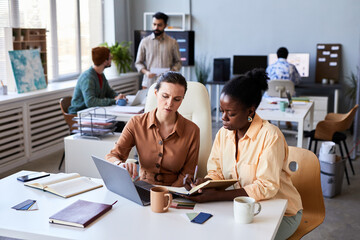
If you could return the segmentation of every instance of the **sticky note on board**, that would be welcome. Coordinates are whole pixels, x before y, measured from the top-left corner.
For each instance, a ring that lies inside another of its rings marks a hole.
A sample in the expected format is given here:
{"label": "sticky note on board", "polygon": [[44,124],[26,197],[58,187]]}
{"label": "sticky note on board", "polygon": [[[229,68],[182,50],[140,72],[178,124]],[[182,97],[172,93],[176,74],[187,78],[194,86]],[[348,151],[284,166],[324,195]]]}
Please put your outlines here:
{"label": "sticky note on board", "polygon": [[338,54],[336,53],[332,53],[331,55],[330,53],[330,58],[337,58],[338,56]]}
{"label": "sticky note on board", "polygon": [[330,55],[330,51],[323,51],[323,53],[322,51],[323,55]]}
{"label": "sticky note on board", "polygon": [[325,49],[325,45],[319,45],[318,44],[317,49],[321,49],[319,50],[324,49]]}
{"label": "sticky note on board", "polygon": [[337,66],[337,62],[329,62],[329,66]]}
{"label": "sticky note on board", "polygon": [[339,46],[333,46],[332,45],[331,50],[339,50]]}
{"label": "sticky note on board", "polygon": [[318,58],[318,62],[326,62],[326,58]]}

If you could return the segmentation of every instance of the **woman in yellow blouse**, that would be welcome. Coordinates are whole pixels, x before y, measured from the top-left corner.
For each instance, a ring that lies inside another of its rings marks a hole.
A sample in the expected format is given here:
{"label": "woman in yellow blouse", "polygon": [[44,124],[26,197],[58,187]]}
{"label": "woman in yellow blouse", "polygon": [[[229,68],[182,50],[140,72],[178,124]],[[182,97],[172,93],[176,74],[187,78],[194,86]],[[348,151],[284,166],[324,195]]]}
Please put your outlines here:
{"label": "woman in yellow blouse", "polygon": [[[267,74],[262,70],[255,69],[230,81],[224,86],[220,99],[220,107],[222,114],[223,127],[217,132],[207,166],[208,173],[205,179],[200,179],[194,184],[198,184],[208,179],[218,180],[223,179],[238,179],[239,183],[234,190],[223,190],[207,189],[200,191],[198,195],[189,198],[195,201],[200,202],[232,200],[238,196],[248,196],[253,198],[257,201],[274,198],[288,199],[288,206],[278,232],[276,239],[286,239],[294,233],[300,223],[302,214],[302,205],[300,195],[293,185],[286,165],[288,156],[288,147],[285,139],[279,128],[260,118],[255,112],[261,100],[263,92],[267,90]],[[187,188],[189,188],[189,181],[187,181]]]}

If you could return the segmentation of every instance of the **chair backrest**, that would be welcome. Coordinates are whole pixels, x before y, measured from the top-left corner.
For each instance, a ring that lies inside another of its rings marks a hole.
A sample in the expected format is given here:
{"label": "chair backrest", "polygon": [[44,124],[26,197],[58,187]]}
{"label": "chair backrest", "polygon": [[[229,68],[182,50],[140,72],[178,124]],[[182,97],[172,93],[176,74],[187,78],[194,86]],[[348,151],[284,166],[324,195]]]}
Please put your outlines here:
{"label": "chair backrest", "polygon": [[333,134],[336,132],[341,132],[349,129],[355,117],[356,112],[359,106],[357,103],[349,112],[344,114],[334,113],[330,113],[326,115],[325,120],[319,122],[316,127],[314,137],[318,139],[327,140],[332,140]]}
{"label": "chair backrest", "polygon": [[59,100],[61,110],[64,118],[66,122],[69,127],[70,132],[71,132],[76,129],[78,128],[73,126],[73,125],[77,122],[72,120],[76,115],[68,113],[68,109],[71,104],[71,101],[72,97],[70,96],[66,96],[68,97],[64,97]]}
{"label": "chair backrest", "polygon": [[[200,129],[200,146],[198,164],[199,165],[198,172],[198,176],[201,177],[205,176],[207,172],[207,164],[208,158],[210,154],[212,143],[212,136],[211,109],[210,105],[209,96],[207,90],[203,84],[196,82],[187,82],[187,91],[184,98],[182,103],[178,110],[180,114],[189,120],[193,121]],[[157,107],[157,102],[156,97],[154,91],[155,83],[149,89],[146,101],[145,108],[145,112],[151,111]]]}
{"label": "chair backrest", "polygon": [[293,184],[300,193],[303,207],[303,217],[300,226],[291,238],[292,239],[299,239],[307,233],[311,231],[321,224],[325,217],[325,209],[321,185],[319,160],[314,153],[306,149],[289,146],[289,150],[288,165],[291,178]]}
{"label": "chair backrest", "polygon": [[268,83],[268,88],[267,95],[271,97],[277,97],[286,98],[286,91],[289,91],[292,97],[293,96],[295,95],[295,87],[293,82],[289,80],[283,80],[279,79],[281,80],[270,80]]}

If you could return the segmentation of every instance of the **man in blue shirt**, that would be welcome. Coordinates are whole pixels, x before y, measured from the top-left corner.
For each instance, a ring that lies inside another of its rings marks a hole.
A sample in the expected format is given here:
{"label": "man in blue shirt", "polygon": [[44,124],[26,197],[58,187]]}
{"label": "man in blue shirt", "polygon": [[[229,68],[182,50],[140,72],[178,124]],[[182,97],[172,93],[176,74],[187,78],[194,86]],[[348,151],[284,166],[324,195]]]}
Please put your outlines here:
{"label": "man in blue shirt", "polygon": [[74,90],[70,108],[69,106],[68,111],[71,114],[75,114],[79,111],[87,108],[99,106],[107,106],[116,104],[116,100],[121,99],[127,97],[122,94],[117,94],[110,86],[104,74],[104,69],[111,66],[112,57],[109,49],[105,47],[96,47],[92,49],[92,58],[94,65],[80,75]]}
{"label": "man in blue shirt", "polygon": [[273,64],[267,67],[266,71],[270,80],[279,79],[287,80],[291,80],[295,85],[300,83],[301,79],[301,78],[295,66],[287,61],[288,51],[285,47],[282,47],[278,49],[277,54],[278,60]]}

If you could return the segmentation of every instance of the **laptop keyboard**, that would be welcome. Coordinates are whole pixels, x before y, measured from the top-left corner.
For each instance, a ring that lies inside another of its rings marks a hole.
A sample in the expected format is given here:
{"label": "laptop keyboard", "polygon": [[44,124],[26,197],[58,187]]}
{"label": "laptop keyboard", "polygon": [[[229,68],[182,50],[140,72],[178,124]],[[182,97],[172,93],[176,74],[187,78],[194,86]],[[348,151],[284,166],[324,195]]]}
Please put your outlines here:
{"label": "laptop keyboard", "polygon": [[145,189],[149,191],[150,191],[151,188],[155,186],[151,184],[150,184],[147,182],[139,180],[140,181],[136,181],[134,182],[135,186]]}
{"label": "laptop keyboard", "polygon": [[139,195],[141,199],[144,204],[146,203],[150,203],[150,191],[140,186],[135,185],[136,188],[138,193],[139,193]]}

